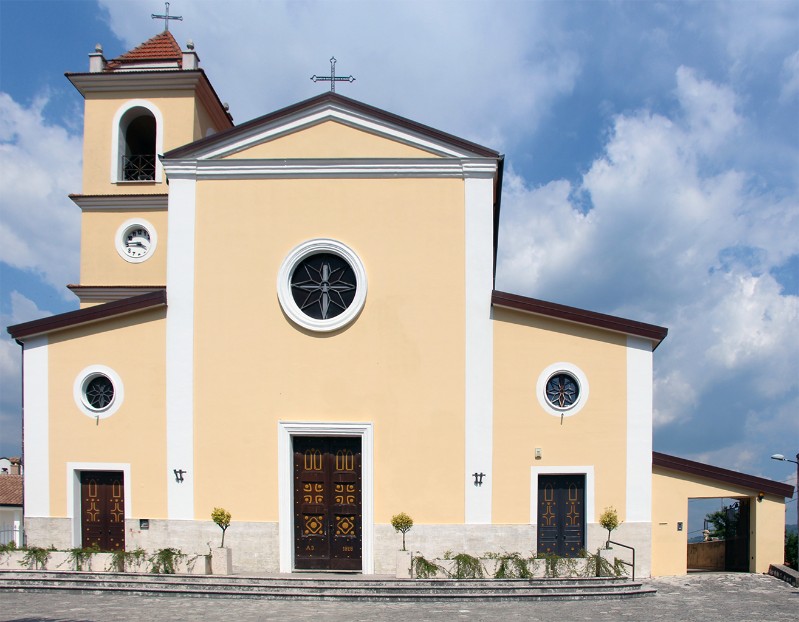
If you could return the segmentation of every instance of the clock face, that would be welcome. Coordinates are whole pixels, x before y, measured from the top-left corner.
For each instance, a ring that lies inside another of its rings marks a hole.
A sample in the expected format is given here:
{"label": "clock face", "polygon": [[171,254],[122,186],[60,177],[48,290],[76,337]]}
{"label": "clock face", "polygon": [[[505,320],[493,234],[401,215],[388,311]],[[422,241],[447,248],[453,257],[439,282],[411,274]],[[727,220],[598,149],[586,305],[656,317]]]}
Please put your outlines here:
{"label": "clock face", "polygon": [[151,239],[149,231],[141,225],[136,225],[125,230],[124,237],[122,244],[124,252],[128,257],[135,258],[142,258],[150,251],[151,245]]}

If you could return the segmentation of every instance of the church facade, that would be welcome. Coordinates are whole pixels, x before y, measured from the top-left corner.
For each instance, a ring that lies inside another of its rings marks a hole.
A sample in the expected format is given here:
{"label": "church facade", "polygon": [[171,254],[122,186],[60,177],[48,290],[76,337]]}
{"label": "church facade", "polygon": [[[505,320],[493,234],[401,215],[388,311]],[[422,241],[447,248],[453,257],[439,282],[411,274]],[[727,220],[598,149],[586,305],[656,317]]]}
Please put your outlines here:
{"label": "church facade", "polygon": [[24,351],[25,523],[29,543],[68,548],[95,544],[105,549],[174,547],[190,553],[206,552],[220,537],[209,515],[216,506],[233,513],[227,537],[237,571],[341,570],[393,574],[399,538],[390,525],[391,516],[404,511],[416,521],[407,544],[429,558],[448,551],[576,554],[601,547],[606,537],[597,517],[612,506],[624,522],[613,537],[638,549],[638,575],[650,574],[653,536],[652,405],[653,353],[668,332],[660,327],[503,292],[494,287],[504,156],[490,149],[330,92],[235,126],[191,49],[182,50],[167,31],[117,59],[106,61],[99,49],[90,56],[90,72],[66,75],[85,98],[83,190],[71,197],[82,213],[80,283],[69,286],[81,301],[79,310],[9,328]]}

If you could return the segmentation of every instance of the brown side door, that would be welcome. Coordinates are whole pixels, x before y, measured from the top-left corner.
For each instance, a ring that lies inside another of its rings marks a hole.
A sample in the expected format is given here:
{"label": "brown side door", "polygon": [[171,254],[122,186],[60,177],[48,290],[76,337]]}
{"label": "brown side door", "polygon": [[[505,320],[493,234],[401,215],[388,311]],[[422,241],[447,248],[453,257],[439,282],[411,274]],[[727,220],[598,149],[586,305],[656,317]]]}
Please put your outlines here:
{"label": "brown side door", "polygon": [[122,472],[87,471],[81,473],[81,502],[82,548],[98,548],[104,551],[125,550],[125,536],[124,481]]}
{"label": "brown side door", "polygon": [[345,570],[356,571],[362,569],[362,506],[361,439],[340,437],[294,437],[294,501],[295,569],[332,570]]}
{"label": "brown side door", "polygon": [[538,498],[537,551],[540,553],[557,555],[563,557],[576,557],[585,546],[585,517],[584,513],[585,483],[585,475],[538,475]]}

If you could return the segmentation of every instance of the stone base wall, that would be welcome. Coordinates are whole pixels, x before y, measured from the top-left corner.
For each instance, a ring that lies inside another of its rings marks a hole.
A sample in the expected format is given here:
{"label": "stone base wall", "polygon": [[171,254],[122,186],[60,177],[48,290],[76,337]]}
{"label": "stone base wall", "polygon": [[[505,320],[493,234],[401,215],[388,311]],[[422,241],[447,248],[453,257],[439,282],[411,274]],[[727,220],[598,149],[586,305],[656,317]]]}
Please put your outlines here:
{"label": "stone base wall", "polygon": [[[518,553],[526,557],[536,555],[536,525],[415,525],[406,535],[406,548],[429,559],[443,558],[447,551],[482,557],[487,553]],[[177,548],[190,557],[209,555],[221,543],[222,531],[211,521],[193,521],[149,519],[149,529],[141,529],[139,519],[127,519],[126,524],[126,550],[141,548],[149,552],[164,548]],[[232,573],[279,573],[279,538],[277,522],[244,522],[235,520],[225,534],[225,545],[232,550]],[[29,518],[25,520],[28,545],[47,548],[68,549],[80,545],[73,542],[72,519]],[[636,547],[636,577],[649,577],[651,572],[651,523],[623,523],[613,534],[613,540]],[[374,570],[375,574],[396,575],[397,551],[401,549],[402,536],[387,524],[376,524],[374,528]],[[606,543],[608,533],[597,524],[588,524],[586,550],[594,553]],[[615,546],[613,555],[631,562],[631,551]]]}
{"label": "stone base wall", "polygon": [[24,519],[25,539],[26,545],[44,548],[53,548],[64,550],[79,546],[79,544],[73,544],[72,527],[72,520],[67,518],[35,518],[27,517]]}
{"label": "stone base wall", "polygon": [[[177,548],[189,555],[208,555],[221,544],[222,531],[213,521],[165,520],[149,519],[149,529],[141,530],[138,520],[126,520],[126,550],[140,548],[150,551],[168,547]],[[232,550],[232,573],[264,572],[275,573],[279,572],[278,523],[233,521],[225,536],[225,547]]]}

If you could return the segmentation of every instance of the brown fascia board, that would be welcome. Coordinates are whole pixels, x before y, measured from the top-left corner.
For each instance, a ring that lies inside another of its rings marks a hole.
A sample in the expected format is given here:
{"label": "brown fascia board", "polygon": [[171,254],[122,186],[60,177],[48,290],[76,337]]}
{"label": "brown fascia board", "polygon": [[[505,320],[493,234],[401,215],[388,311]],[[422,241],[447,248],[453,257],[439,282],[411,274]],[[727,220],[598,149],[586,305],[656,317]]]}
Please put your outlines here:
{"label": "brown fascia board", "polygon": [[166,287],[158,291],[93,306],[7,327],[7,331],[17,342],[24,342],[27,338],[77,326],[96,322],[166,305],[167,304]]}
{"label": "brown fascia board", "polygon": [[625,334],[642,337],[655,342],[653,350],[657,348],[669,333],[667,328],[618,317],[527,297],[494,290],[492,294],[492,305],[554,318],[575,323],[593,326]]}
{"label": "brown fascia board", "polygon": [[[223,104],[203,69],[188,70],[176,69],[162,70],[120,71],[79,73],[66,72],[64,75],[83,96],[92,92],[112,92],[122,90],[198,88],[201,99],[210,100],[216,106],[207,106],[215,122],[224,124],[225,128],[220,127],[221,132],[233,126],[232,117]],[[120,86],[124,79],[125,87]]]}
{"label": "brown fascia board", "polygon": [[496,151],[477,144],[358,101],[335,93],[328,92],[291,105],[241,124],[224,132],[221,132],[167,152],[164,157],[170,159],[181,159],[190,158],[198,152],[212,146],[225,141],[240,134],[245,134],[259,125],[272,123],[286,117],[297,114],[325,103],[340,104],[361,113],[402,127],[408,130],[471,152],[482,157],[499,158],[500,154]]}
{"label": "brown fascia board", "polygon": [[653,451],[653,465],[661,468],[697,476],[743,487],[759,492],[767,493],[782,497],[789,498],[793,497],[793,486],[788,484],[742,473]]}

